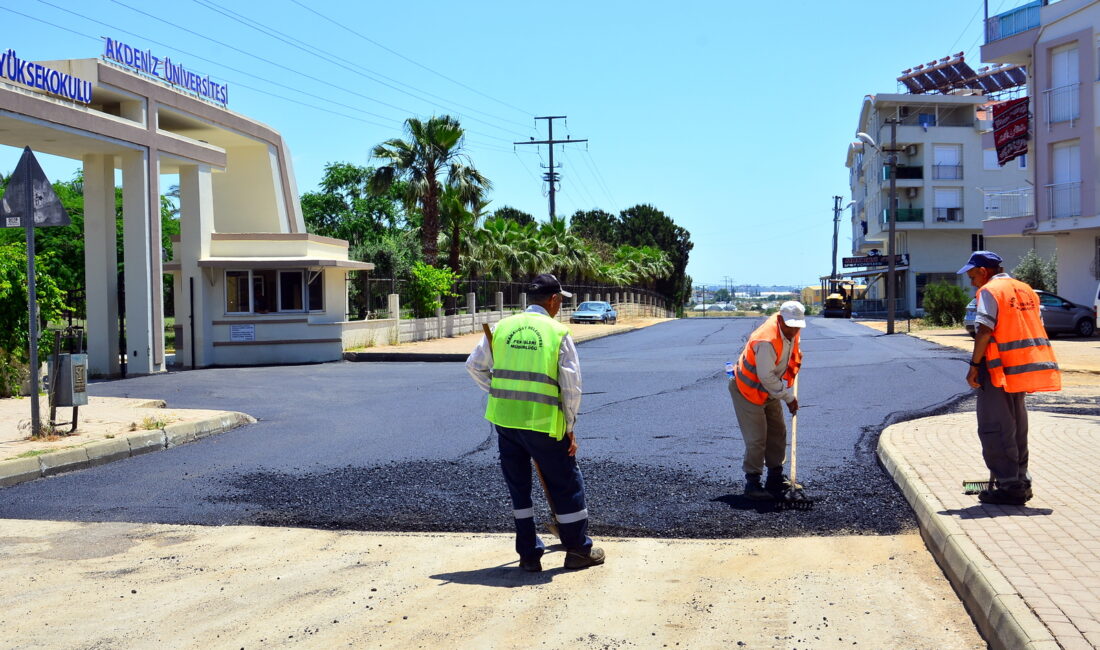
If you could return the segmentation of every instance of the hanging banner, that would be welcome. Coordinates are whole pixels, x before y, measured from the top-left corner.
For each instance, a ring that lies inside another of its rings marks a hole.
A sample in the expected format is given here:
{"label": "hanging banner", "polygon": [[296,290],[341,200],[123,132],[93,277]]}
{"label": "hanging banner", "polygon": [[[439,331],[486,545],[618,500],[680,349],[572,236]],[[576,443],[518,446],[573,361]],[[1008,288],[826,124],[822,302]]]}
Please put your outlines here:
{"label": "hanging banner", "polygon": [[1029,125],[1028,96],[996,104],[992,108],[993,116],[994,138],[998,159],[998,165],[1003,166],[1008,162],[1027,152],[1029,133]]}

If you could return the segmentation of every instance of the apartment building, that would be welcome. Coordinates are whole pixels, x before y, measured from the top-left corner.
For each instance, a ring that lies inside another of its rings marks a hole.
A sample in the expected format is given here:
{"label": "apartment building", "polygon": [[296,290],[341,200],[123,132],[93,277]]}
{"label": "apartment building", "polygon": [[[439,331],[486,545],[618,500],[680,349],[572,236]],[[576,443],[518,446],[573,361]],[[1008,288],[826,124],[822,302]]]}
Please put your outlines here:
{"label": "apartment building", "polygon": [[1100,275],[1100,198],[1098,194],[1097,159],[1100,155],[1098,97],[1100,93],[1100,4],[1094,0],[1038,0],[1021,5],[987,19],[982,56],[983,61],[1025,65],[1031,119],[1028,176],[1014,192],[1006,192],[1005,201],[991,201],[991,207],[1014,206],[1014,197],[1025,197],[1018,207],[990,213],[982,225],[985,237],[1012,238],[1029,237],[1037,233],[1053,235],[1057,250],[1058,292],[1067,299],[1091,305]]}
{"label": "apartment building", "polygon": [[[874,147],[857,140],[849,145],[846,164],[850,171],[852,246],[853,256],[887,255],[889,228],[888,213],[890,184],[888,158],[891,147],[891,120],[896,120],[896,188],[895,253],[907,256],[896,268],[896,309],[898,314],[922,314],[924,287],[941,281],[970,288],[956,272],[973,250],[996,250],[1011,267],[1033,247],[1045,258],[1054,251],[1050,237],[1007,237],[995,241],[984,234],[983,221],[986,217],[985,192],[1025,186],[1029,173],[1026,155],[1001,168],[983,147],[982,131],[990,128],[984,108],[988,97],[974,90],[959,90],[949,94],[881,94],[865,96],[856,131],[872,136]],[[885,311],[886,263],[844,274],[865,279],[869,289],[862,313]]]}

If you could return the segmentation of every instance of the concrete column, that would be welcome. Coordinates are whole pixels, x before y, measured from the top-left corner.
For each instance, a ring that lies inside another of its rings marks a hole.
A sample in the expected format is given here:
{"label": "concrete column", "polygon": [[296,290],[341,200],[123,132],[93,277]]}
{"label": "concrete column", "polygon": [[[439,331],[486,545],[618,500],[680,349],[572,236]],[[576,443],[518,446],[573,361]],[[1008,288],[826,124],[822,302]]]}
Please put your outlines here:
{"label": "concrete column", "polygon": [[584,301],[586,301],[586,302],[591,300],[591,294],[589,293],[585,293],[584,296]]}
{"label": "concrete column", "polygon": [[578,303],[578,298],[576,293],[574,293],[571,298],[571,306],[573,311],[576,311]]}
{"label": "concrete column", "polygon": [[114,167],[113,156],[88,155],[83,158],[84,190],[85,286],[88,346],[88,371],[91,376],[117,376],[119,372],[119,331],[117,291],[118,285]]}
{"label": "concrete column", "polygon": [[476,293],[471,292],[466,294],[466,304],[468,313],[471,315],[472,331],[476,331],[478,323],[477,310]]}
{"label": "concrete column", "polygon": [[390,317],[394,323],[391,329],[390,340],[390,344],[396,344],[400,342],[400,298],[398,294],[388,294],[387,299],[387,307]]}
{"label": "concrete column", "polygon": [[[196,367],[209,366],[215,362],[213,347],[213,319],[225,312],[224,295],[224,272],[213,269],[214,276],[208,276],[198,266],[198,260],[209,257],[211,237],[214,229],[212,174],[209,165],[181,166],[179,171],[180,193],[180,228],[179,261],[181,265],[182,286],[176,297],[177,323],[182,325],[186,351],[181,357],[177,355],[177,363],[188,366],[193,362]],[[195,341],[190,341],[192,325],[186,318],[192,302],[194,306],[193,323]],[[191,300],[192,287],[195,294]]]}
{"label": "concrete column", "polygon": [[614,303],[612,303],[616,305],[620,304],[620,294],[619,292],[615,292],[614,297]]}
{"label": "concrete column", "polygon": [[504,293],[499,291],[495,293],[495,297],[496,311],[503,313],[504,309]]}
{"label": "concrete column", "polygon": [[521,311],[526,310],[528,303],[528,296],[526,292],[520,294],[520,305]]}
{"label": "concrete column", "polygon": [[435,314],[436,322],[436,338],[443,338],[443,333],[444,311],[443,307],[436,308],[436,316]]}
{"label": "concrete column", "polygon": [[[148,151],[139,151],[122,154],[123,198],[123,244],[125,264],[125,318],[128,374],[143,375],[158,371],[153,357],[154,351],[153,336],[158,335],[163,342],[163,332],[154,332],[154,301],[159,305],[162,301],[160,266],[159,226],[157,246],[153,248],[151,238],[154,231],[151,226],[152,216],[149,203],[150,181]],[[154,254],[156,258],[157,282],[153,284]]]}

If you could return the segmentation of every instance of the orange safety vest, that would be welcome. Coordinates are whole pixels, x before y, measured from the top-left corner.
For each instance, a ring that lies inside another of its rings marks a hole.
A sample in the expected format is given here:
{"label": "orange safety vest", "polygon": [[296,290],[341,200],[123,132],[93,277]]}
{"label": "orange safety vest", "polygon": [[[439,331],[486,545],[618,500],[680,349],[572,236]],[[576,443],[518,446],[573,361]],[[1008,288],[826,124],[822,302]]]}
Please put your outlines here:
{"label": "orange safety vest", "polygon": [[1054,391],[1061,390],[1060,372],[1050,343],[1040,317],[1040,302],[1034,290],[1027,284],[1011,278],[993,278],[978,291],[987,291],[996,301],[998,307],[997,320],[984,356],[992,385],[1002,387],[1008,393]]}
{"label": "orange safety vest", "polygon": [[[751,334],[738,362],[735,372],[735,380],[742,395],[753,404],[763,405],[770,395],[759,380],[756,365],[755,343],[765,341],[770,342],[775,350],[776,360],[780,358],[783,345],[783,335],[778,324],[781,315],[777,314],[773,317],[769,318]],[[801,355],[799,343],[800,332],[793,337],[791,352],[783,378],[787,383],[788,387],[792,385],[801,365]]]}

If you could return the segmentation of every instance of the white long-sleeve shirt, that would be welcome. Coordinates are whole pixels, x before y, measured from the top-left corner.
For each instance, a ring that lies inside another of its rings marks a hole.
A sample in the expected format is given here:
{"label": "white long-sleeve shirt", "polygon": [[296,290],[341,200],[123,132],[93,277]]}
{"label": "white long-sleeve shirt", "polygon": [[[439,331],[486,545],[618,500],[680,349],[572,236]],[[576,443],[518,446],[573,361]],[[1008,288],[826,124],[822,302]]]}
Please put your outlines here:
{"label": "white long-sleeve shirt", "polygon": [[778,360],[773,346],[770,341],[759,341],[754,344],[757,375],[760,383],[766,390],[770,396],[788,403],[795,399],[793,394],[783,377],[787,367],[792,349],[792,341],[781,335],[782,347]]}
{"label": "white long-sleeve shirt", "polygon": [[[561,393],[561,400],[566,422],[566,431],[573,431],[577,414],[580,406],[582,393],[580,364],[574,341],[569,334],[562,339],[559,351],[558,385]],[[464,363],[469,374],[482,390],[489,392],[492,378],[492,353],[487,339],[483,337]],[[548,312],[540,305],[530,305],[525,312],[537,313],[549,316]]]}

